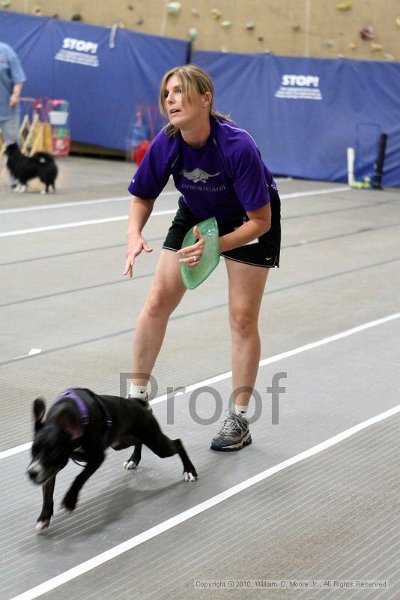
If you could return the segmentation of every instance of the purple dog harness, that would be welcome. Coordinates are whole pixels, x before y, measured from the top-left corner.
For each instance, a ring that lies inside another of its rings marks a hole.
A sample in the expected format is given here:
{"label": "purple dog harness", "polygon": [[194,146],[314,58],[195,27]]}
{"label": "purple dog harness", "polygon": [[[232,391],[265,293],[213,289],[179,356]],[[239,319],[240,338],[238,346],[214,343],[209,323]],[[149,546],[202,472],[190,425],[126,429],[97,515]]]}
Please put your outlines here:
{"label": "purple dog harness", "polygon": [[108,446],[109,437],[112,425],[112,421],[111,416],[106,406],[99,397],[94,395],[86,388],[74,387],[76,388],[68,388],[61,393],[54,401],[53,406],[67,399],[73,400],[79,412],[82,426],[86,426],[89,422],[89,411],[87,406],[83,400],[77,392],[78,391],[82,391],[88,393],[96,402],[101,408],[105,418],[106,424],[106,429],[103,440],[104,449]]}

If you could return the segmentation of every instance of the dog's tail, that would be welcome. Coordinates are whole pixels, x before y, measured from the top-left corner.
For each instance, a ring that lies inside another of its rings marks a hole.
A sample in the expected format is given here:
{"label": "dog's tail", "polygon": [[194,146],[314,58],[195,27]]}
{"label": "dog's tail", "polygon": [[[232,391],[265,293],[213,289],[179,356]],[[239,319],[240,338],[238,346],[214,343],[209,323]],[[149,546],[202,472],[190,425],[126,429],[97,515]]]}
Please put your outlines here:
{"label": "dog's tail", "polygon": [[37,153],[33,154],[31,158],[36,162],[41,165],[46,164],[54,164],[55,162],[54,157],[50,154],[46,152],[35,152]]}

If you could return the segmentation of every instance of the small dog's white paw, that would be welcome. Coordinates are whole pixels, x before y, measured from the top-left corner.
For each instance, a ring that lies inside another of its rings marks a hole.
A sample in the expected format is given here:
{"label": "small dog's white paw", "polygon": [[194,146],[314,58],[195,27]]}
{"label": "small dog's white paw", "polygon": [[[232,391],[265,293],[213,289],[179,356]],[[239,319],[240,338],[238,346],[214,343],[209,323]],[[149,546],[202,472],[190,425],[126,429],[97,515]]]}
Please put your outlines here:
{"label": "small dog's white paw", "polygon": [[135,461],[129,460],[131,461],[126,461],[123,463],[123,467],[127,470],[129,470],[136,469],[138,465],[137,464]]}
{"label": "small dog's white paw", "polygon": [[194,482],[196,481],[196,477],[190,472],[184,472],[184,481],[189,482]]}
{"label": "small dog's white paw", "polygon": [[46,521],[38,521],[36,524],[35,529],[37,533],[42,533],[48,529],[49,525],[50,524]]}

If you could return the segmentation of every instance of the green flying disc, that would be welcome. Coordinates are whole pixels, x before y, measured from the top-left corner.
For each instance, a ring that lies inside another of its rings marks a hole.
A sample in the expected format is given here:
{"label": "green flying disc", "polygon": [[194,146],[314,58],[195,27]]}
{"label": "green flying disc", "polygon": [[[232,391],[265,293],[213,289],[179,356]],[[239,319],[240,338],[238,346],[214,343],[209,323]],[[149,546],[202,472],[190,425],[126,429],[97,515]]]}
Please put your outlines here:
{"label": "green flying disc", "polygon": [[[205,248],[201,257],[197,265],[189,268],[185,263],[181,264],[181,274],[184,285],[189,289],[194,289],[207,279],[207,278],[218,265],[220,256],[219,249],[219,233],[216,219],[212,217],[197,224],[198,231],[201,233],[205,241]],[[193,228],[191,228],[186,235],[182,244],[182,248],[192,245],[198,241],[193,232]]]}

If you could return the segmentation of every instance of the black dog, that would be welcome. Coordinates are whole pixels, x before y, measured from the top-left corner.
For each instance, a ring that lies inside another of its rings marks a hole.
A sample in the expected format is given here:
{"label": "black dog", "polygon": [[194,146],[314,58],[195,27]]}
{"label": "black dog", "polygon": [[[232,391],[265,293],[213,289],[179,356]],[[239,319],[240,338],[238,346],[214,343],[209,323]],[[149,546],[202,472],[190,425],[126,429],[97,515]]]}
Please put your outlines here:
{"label": "black dog", "polygon": [[42,486],[43,496],[42,509],[37,521],[36,530],[40,532],[48,527],[53,513],[53,495],[57,473],[67,465],[69,458],[85,463],[84,469],[75,479],[62,500],[62,507],[68,512],[73,511],[77,504],[79,493],[85,483],[101,465],[105,457],[105,449],[109,447],[119,450],[134,446],[134,451],[123,467],[129,469],[136,468],[141,460],[141,452],[143,443],[161,458],[179,454],[183,464],[185,481],[194,481],[198,478],[196,471],[179,439],[172,440],[163,434],[147,402],[139,400],[96,394],[90,390],[82,388],[71,388],[66,390],[55,400],[44,421],[46,407],[44,401],[38,397],[33,403],[35,435],[32,446],[32,459],[28,467],[28,475],[33,482]]}
{"label": "black dog", "polygon": [[55,182],[58,173],[58,169],[53,156],[45,152],[37,152],[30,157],[23,154],[20,150],[19,145],[15,143],[7,146],[6,150],[7,160],[6,166],[14,178],[19,182],[16,191],[24,192],[28,181],[34,178],[39,178],[45,186],[45,193],[48,193],[51,186],[55,192]]}

